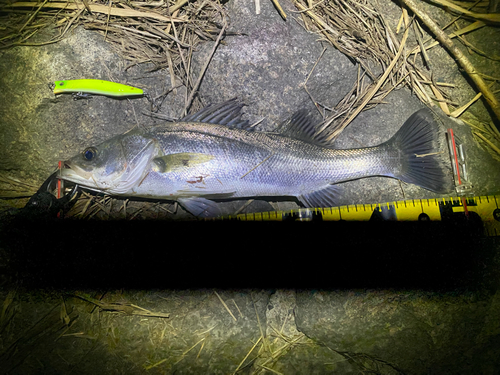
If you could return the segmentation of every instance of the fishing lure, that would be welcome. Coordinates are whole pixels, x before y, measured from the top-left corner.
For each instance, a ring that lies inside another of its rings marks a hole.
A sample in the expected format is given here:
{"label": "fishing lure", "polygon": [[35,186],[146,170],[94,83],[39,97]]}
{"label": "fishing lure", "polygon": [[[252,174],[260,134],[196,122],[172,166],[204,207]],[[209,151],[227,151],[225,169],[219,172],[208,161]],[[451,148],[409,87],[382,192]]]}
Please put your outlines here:
{"label": "fishing lure", "polygon": [[91,94],[96,94],[119,98],[130,97],[137,97],[145,95],[143,90],[138,88],[118,83],[103,80],[91,79],[83,79],[79,80],[63,80],[54,82],[53,94],[70,93],[76,94],[76,98],[87,97]]}

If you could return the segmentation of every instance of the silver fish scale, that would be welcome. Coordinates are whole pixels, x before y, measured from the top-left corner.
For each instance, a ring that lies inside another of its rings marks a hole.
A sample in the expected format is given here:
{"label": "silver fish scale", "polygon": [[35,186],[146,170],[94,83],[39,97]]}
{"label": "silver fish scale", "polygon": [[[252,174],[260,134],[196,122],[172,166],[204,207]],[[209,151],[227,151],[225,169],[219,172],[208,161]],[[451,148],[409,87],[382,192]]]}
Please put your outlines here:
{"label": "silver fish scale", "polygon": [[[95,191],[102,191],[117,195],[176,200],[195,216],[219,215],[219,208],[209,199],[249,197],[294,196],[307,207],[332,207],[339,192],[333,184],[354,179],[372,176],[389,176],[440,193],[447,193],[453,190],[454,184],[446,138],[443,133],[444,128],[428,108],[414,112],[390,140],[376,147],[344,150],[330,149],[326,138],[316,132],[307,118],[301,110],[281,127],[278,133],[249,132],[247,122],[240,120],[241,104],[231,100],[220,105],[210,106],[191,116],[189,121],[163,125],[144,130],[135,129],[90,148],[65,162],[66,167],[61,172],[61,178]],[[201,122],[215,120],[224,115],[223,124]],[[237,123],[241,128],[230,127]]]}
{"label": "silver fish scale", "polygon": [[273,133],[251,132],[218,125],[194,123],[177,123],[150,129],[146,134],[157,140],[163,154],[190,153],[200,153],[214,156],[213,160],[197,165],[183,168],[167,173],[161,173],[152,166],[149,172],[140,185],[134,188],[133,195],[147,197],[153,196],[169,198],[195,196],[234,197],[267,196],[279,195],[284,196],[296,196],[309,193],[325,187],[330,184],[376,174],[388,174],[388,170],[381,161],[381,151],[379,147],[347,150],[336,150],[328,149]]}

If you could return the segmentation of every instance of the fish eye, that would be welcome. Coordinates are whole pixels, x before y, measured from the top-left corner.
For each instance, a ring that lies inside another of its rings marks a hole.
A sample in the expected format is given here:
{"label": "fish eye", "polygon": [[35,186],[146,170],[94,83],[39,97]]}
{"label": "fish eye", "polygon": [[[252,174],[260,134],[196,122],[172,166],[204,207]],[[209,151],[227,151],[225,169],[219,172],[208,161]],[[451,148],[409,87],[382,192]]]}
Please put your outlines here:
{"label": "fish eye", "polygon": [[85,160],[89,161],[93,160],[97,153],[97,150],[93,147],[89,147],[83,151],[83,156]]}

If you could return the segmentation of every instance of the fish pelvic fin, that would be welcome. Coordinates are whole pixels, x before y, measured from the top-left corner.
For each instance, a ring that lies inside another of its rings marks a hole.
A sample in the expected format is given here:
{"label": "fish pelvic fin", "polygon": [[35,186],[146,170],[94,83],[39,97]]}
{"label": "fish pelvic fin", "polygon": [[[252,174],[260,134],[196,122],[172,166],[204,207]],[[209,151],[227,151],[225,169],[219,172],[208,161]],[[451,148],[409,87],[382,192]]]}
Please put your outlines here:
{"label": "fish pelvic fin", "polygon": [[380,146],[387,148],[393,155],[399,155],[399,165],[395,166],[392,176],[408,183],[414,184],[437,193],[448,193],[454,189],[454,185],[450,158],[443,127],[436,116],[427,107],[414,113],[390,140]]}
{"label": "fish pelvic fin", "polygon": [[200,197],[192,197],[188,198],[178,198],[178,202],[189,212],[195,216],[199,218],[210,218],[217,217],[221,215],[221,211],[216,202]]}

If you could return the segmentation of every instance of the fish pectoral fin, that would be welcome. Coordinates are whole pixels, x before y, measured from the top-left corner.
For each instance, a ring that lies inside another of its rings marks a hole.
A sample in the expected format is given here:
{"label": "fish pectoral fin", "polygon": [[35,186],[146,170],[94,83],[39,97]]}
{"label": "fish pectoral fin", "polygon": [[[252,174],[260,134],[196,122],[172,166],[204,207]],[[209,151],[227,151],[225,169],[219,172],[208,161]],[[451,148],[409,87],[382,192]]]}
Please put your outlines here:
{"label": "fish pectoral fin", "polygon": [[165,173],[175,171],[184,168],[189,168],[199,164],[205,163],[215,158],[214,156],[208,154],[198,153],[176,153],[174,154],[170,154],[159,157],[153,159],[153,162],[156,167],[158,172]]}
{"label": "fish pectoral fin", "polygon": [[198,197],[194,197],[192,198],[178,198],[178,202],[190,213],[197,217],[207,218],[212,217],[216,217],[221,215],[221,211],[216,202],[204,198]]}
{"label": "fish pectoral fin", "polygon": [[305,194],[303,194],[297,197],[300,202],[306,207],[313,208],[320,208],[333,207],[338,206],[338,197],[342,195],[340,192],[342,188],[338,185],[328,185],[327,187]]}

